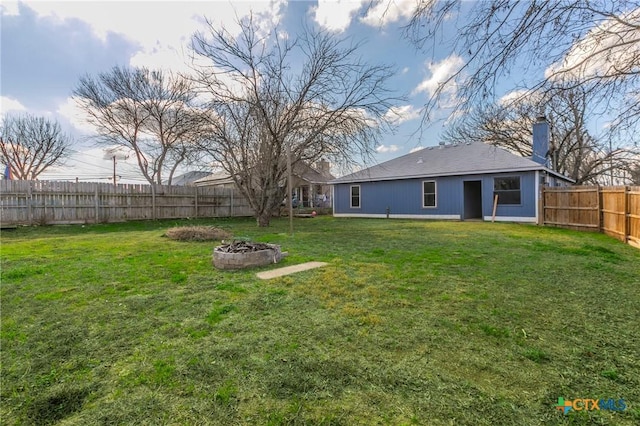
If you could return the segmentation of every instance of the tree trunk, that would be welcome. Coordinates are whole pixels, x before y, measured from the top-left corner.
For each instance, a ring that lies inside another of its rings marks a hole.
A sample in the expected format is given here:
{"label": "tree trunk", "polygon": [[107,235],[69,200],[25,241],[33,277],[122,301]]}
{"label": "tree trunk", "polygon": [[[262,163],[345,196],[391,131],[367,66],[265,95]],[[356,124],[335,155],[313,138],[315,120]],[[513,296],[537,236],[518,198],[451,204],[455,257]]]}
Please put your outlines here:
{"label": "tree trunk", "polygon": [[258,214],[257,219],[257,223],[259,227],[268,227],[270,224],[271,214],[268,212],[262,212]]}

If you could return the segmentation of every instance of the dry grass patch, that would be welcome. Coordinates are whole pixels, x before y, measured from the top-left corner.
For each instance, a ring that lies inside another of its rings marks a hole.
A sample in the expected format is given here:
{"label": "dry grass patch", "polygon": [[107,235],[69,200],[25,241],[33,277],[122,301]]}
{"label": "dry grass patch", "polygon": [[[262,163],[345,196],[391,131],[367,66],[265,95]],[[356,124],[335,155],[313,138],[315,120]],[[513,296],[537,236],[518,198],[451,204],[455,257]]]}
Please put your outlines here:
{"label": "dry grass patch", "polygon": [[219,241],[231,238],[232,234],[225,230],[219,228],[207,226],[186,226],[184,227],[179,227],[171,228],[165,232],[165,236],[173,240],[182,241]]}

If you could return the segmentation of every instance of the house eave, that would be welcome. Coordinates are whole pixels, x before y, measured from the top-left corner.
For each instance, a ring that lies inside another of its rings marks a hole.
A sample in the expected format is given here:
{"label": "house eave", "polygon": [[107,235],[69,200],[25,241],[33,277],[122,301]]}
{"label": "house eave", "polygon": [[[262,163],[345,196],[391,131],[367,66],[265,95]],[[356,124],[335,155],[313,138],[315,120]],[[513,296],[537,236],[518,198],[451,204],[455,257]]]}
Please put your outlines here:
{"label": "house eave", "polygon": [[432,178],[451,176],[462,176],[488,174],[497,174],[534,171],[543,171],[570,182],[574,183],[576,182],[569,178],[542,166],[532,166],[528,167],[480,170],[436,173],[429,173],[401,176],[391,176],[374,178],[368,177],[356,178],[343,180],[337,179],[328,182],[328,184],[332,185],[367,182],[386,181]]}

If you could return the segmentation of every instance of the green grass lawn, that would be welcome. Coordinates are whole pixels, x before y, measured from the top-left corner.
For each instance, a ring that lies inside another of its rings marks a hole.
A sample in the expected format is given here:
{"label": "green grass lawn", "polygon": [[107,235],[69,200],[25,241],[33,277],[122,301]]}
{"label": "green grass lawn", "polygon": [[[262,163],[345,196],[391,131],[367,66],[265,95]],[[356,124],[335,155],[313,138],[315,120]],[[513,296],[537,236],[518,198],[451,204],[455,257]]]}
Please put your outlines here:
{"label": "green grass lawn", "polygon": [[[228,229],[237,237],[280,244],[291,254],[278,267],[314,260],[329,262],[329,266],[268,281],[256,279],[255,271],[221,272],[211,267],[212,242],[175,242],[162,235],[169,227],[186,224],[186,220],[86,226],[23,228],[1,232],[1,389],[0,416],[2,424],[70,425],[155,424],[198,425],[362,424],[491,425],[588,424],[633,425],[640,424],[640,251],[603,235],[515,224],[317,218],[295,220],[295,236],[287,235],[288,220],[276,219],[268,229],[258,229],[253,220],[189,221]],[[559,398],[625,399],[626,411],[572,411],[566,416],[554,408]]]}

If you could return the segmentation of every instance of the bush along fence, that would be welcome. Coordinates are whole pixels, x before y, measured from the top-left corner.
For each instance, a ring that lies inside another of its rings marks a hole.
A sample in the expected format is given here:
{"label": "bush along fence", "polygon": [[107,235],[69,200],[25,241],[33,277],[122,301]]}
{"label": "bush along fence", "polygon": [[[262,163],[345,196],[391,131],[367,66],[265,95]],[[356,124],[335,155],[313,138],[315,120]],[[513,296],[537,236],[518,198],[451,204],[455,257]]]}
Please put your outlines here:
{"label": "bush along fence", "polygon": [[246,200],[237,190],[226,188],[124,184],[59,182],[51,181],[26,181],[4,180],[0,182],[0,222],[3,227],[19,225],[72,224],[119,222],[131,220],[252,216],[252,212]]}
{"label": "bush along fence", "polygon": [[543,206],[542,220],[544,225],[556,226],[580,230],[585,230],[604,233],[636,247],[640,248],[640,186],[615,186],[611,187],[591,186],[578,186],[574,187],[544,187],[542,192]]}

